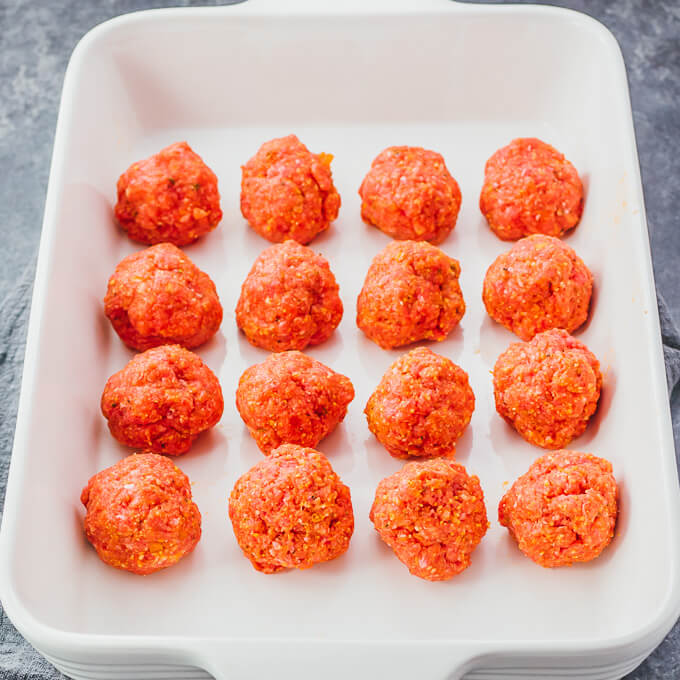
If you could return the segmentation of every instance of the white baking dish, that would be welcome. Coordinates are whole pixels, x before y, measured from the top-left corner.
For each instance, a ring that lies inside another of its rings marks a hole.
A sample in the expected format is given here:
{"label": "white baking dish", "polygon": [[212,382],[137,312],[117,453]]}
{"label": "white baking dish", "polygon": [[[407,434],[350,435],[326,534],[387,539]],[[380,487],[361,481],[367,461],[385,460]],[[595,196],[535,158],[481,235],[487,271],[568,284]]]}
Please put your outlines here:
{"label": "white baking dish", "polygon": [[[253,1],[231,7],[153,11],[121,17],[92,30],[76,48],[66,76],[47,200],[15,443],[0,542],[0,590],[6,611],[21,632],[60,669],[75,678],[297,678],[388,677],[402,679],[537,677],[616,678],[631,669],[662,639],[680,611],[679,495],[642,194],[623,62],[615,40],[602,26],[580,14],[552,8],[461,5],[444,0],[337,3]],[[221,379],[227,403],[222,423],[177,463],[189,474],[204,521],[204,536],[195,552],[172,569],[142,579],[102,564],[82,536],[79,491],[91,475],[127,453],[111,439],[97,406],[105,380],[131,357],[103,318],[101,302],[109,275],[120,258],[137,249],[112,224],[116,177],[129,163],[181,138],[189,141],[219,176],[225,216],[220,228],[186,251],[216,282],[226,313],[221,333],[199,352]],[[302,572],[263,576],[241,556],[227,520],[226,499],[235,479],[261,457],[232,404],[236,381],[245,367],[266,357],[237,334],[233,313],[241,282],[258,252],[268,245],[246,226],[238,210],[240,166],[268,138],[294,132],[315,151],[334,152],[333,172],[343,203],[339,220],[311,246],[328,257],[339,281],[346,312],[335,338],[309,353],[353,378],[357,394],[344,424],[320,446],[352,490],[357,526],[349,552],[336,561]],[[484,271],[506,246],[487,229],[477,207],[484,161],[494,150],[516,136],[540,136],[565,152],[584,177],[588,196],[581,226],[567,239],[596,273],[596,293],[590,323],[578,334],[600,358],[606,375],[598,417],[573,447],[612,459],[622,492],[617,537],[600,559],[586,566],[543,570],[521,555],[496,520],[496,506],[505,488],[539,455],[495,415],[489,372],[497,356],[515,337],[487,319],[479,297]],[[384,352],[363,337],[354,325],[355,301],[370,260],[389,240],[360,221],[357,188],[373,157],[390,144],[418,144],[442,152],[464,195],[457,229],[442,247],[462,262],[461,284],[469,307],[459,330],[435,348],[467,369],[478,401],[471,425],[458,447],[459,459],[482,480],[492,525],[467,570],[450,582],[430,584],[411,576],[377,537],[367,517],[376,484],[400,466],[371,437],[361,412],[368,396],[399,351]]]}

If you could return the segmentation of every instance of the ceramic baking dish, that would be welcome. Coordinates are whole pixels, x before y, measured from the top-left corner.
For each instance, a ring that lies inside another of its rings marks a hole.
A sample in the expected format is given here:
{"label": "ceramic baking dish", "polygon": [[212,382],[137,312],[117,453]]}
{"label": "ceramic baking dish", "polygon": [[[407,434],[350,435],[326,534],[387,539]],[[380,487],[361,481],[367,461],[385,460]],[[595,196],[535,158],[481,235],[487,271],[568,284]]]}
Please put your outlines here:
{"label": "ceramic baking dish", "polygon": [[[250,2],[223,8],[161,10],[123,16],[92,30],[76,48],[66,75],[46,206],[14,449],[1,535],[0,592],[8,615],[30,642],[66,674],[76,678],[310,678],[385,677],[404,679],[561,677],[616,678],[633,668],[661,640],[680,612],[679,494],[643,201],[624,67],[618,45],[604,27],[582,15],[554,8],[464,5],[446,1]],[[79,492],[90,476],[128,453],[112,440],[97,407],[105,380],[130,358],[101,312],[107,279],[120,258],[138,249],[112,223],[116,178],[130,163],[182,138],[188,140],[219,176],[225,218],[218,229],[185,250],[215,281],[226,312],[221,333],[198,351],[221,379],[227,403],[221,424],[177,462],[193,480],[194,496],[203,514],[203,537],[195,552],[172,569],[144,578],[106,568],[82,537]],[[266,356],[237,333],[233,312],[242,281],[257,254],[268,245],[247,227],[239,211],[240,167],[265,140],[293,132],[314,150],[334,153],[333,172],[343,203],[339,220],[311,245],[328,258],[340,284],[346,314],[334,338],[309,353],[352,378],[357,394],[344,423],[320,446],[352,491],[357,528],[348,554],[313,570],[268,576],[256,572],[240,554],[228,522],[226,499],[235,480],[261,457],[232,404],[240,372]],[[538,136],[560,148],[579,170],[588,189],[582,224],[566,239],[594,271],[597,286],[590,321],[577,335],[599,356],[605,373],[602,401],[594,422],[571,447],[610,458],[621,485],[621,511],[616,538],[601,558],[587,565],[546,571],[524,558],[496,520],[496,505],[507,486],[542,452],[521,440],[494,412],[490,373],[497,356],[515,337],[486,318],[479,291],[486,268],[507,246],[490,233],[477,207],[484,162],[493,151],[517,136]],[[492,525],[465,572],[448,583],[428,583],[411,576],[377,537],[367,517],[376,484],[400,467],[369,434],[362,412],[366,399],[399,351],[383,352],[354,327],[355,301],[370,261],[389,239],[360,221],[357,187],[376,153],[393,143],[419,145],[440,151],[463,190],[462,209],[455,232],[441,246],[463,264],[461,282],[468,309],[459,329],[435,348],[467,369],[478,402],[470,427],[458,446],[458,457],[482,482]]]}

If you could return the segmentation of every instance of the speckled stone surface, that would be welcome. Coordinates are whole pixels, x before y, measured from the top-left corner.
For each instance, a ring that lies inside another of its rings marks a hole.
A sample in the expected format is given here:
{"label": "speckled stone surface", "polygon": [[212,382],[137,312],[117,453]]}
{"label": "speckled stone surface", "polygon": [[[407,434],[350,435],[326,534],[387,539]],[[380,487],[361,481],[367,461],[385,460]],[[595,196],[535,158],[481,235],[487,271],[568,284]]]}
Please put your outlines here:
{"label": "speckled stone surface", "polygon": [[[175,2],[127,0],[103,0],[90,3],[71,0],[0,0],[0,166],[4,173],[0,186],[0,233],[3,239],[0,272],[0,313],[4,322],[0,350],[0,503],[3,499],[8,457],[14,427],[25,330],[27,301],[39,236],[59,99],[65,67],[74,45],[87,30],[106,19],[130,11],[172,4],[181,6],[231,4],[227,2]],[[657,284],[675,318],[680,319],[680,220],[676,203],[680,178],[680,0],[565,0],[551,3],[586,12],[610,27],[622,46],[628,70]],[[4,680],[63,678],[29,647],[13,629],[0,609],[0,677]],[[676,626],[659,648],[628,679],[680,678],[680,624]],[[680,388],[672,400],[676,446],[680,438]]]}

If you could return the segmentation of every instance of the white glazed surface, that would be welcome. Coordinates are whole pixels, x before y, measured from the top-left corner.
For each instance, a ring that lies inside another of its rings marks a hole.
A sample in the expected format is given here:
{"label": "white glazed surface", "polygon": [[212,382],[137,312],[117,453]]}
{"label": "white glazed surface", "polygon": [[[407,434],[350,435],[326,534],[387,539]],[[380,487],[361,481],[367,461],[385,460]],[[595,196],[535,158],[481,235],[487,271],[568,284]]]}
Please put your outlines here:
{"label": "white glazed surface", "polygon": [[[598,650],[625,639],[651,645],[677,609],[677,486],[640,185],[626,89],[618,51],[600,25],[567,12],[459,7],[441,2],[441,10],[412,14],[269,17],[245,6],[134,17],[86,38],[69,70],[56,145],[27,357],[27,369],[2,537],[2,598],[37,641],[50,630],[66,646],[71,633],[84,648],[90,635],[102,646],[119,635],[153,641],[250,640],[302,643],[450,643],[452,648]],[[203,520],[203,537],[194,553],[169,570],[143,578],[106,567],[84,539],[79,494],[88,477],[130,453],[111,438],[98,406],[105,380],[131,358],[103,315],[101,303],[109,276],[120,258],[139,249],[114,226],[115,181],[130,163],[184,138],[218,175],[224,216],[219,228],[184,250],[215,281],[226,315],[215,339],[197,350],[221,381],[226,403],[222,422],[176,462],[190,477]],[[327,257],[340,285],[346,315],[332,339],[307,353],[352,378],[357,393],[344,422],[319,446],[351,489],[357,527],[347,555],[305,571],[263,576],[240,554],[227,517],[227,497],[236,479],[262,457],[234,407],[234,392],[242,370],[267,358],[238,332],[233,315],[241,284],[258,253],[270,244],[248,228],[239,211],[240,167],[265,140],[295,132],[312,151],[333,153],[333,178],[343,200],[339,219],[309,246]],[[485,160],[498,148],[518,136],[538,136],[564,152],[582,174],[587,194],[582,223],[567,239],[595,274],[595,293],[589,322],[576,334],[600,359],[605,379],[600,408],[584,435],[569,446],[611,459],[621,490],[621,512],[615,540],[598,561],[566,569],[544,570],[523,556],[497,521],[497,504],[509,484],[543,452],[525,442],[495,414],[490,372],[498,355],[517,338],[488,319],[480,298],[483,275],[494,258],[510,246],[491,234],[477,207]],[[458,460],[481,479],[491,526],[466,571],[449,582],[432,584],[413,577],[378,538],[367,516],[377,482],[401,467],[369,433],[362,410],[386,368],[408,348],[385,352],[366,339],[355,325],[356,299],[370,261],[390,240],[360,220],[359,184],[377,152],[394,143],[417,145],[441,151],[464,197],[456,229],[440,247],[461,262],[466,315],[446,341],[428,345],[465,368],[478,401],[472,420],[458,447]]]}

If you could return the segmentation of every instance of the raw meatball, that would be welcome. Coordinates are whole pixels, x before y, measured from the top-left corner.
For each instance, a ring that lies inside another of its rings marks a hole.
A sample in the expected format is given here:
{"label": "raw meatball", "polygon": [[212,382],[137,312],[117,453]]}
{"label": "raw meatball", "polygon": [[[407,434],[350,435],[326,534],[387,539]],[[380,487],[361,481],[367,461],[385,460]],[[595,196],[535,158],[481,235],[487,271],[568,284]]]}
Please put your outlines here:
{"label": "raw meatball", "polygon": [[101,410],[108,423],[112,435],[122,444],[151,452],[178,455],[187,452],[198,435],[202,432],[213,427],[221,418],[224,404],[220,385],[215,375],[197,355],[177,345],[164,345],[134,356],[125,368],[111,376],[107,382],[101,400]]}
{"label": "raw meatball", "polygon": [[497,151],[490,157],[485,166],[485,178],[480,197],[480,209],[486,218],[491,229],[503,240],[513,240],[535,233],[558,236],[575,227],[581,218],[583,203],[583,187],[576,169],[563,155],[551,146],[535,138],[519,138]]}
{"label": "raw meatball", "polygon": [[465,305],[459,283],[460,264],[438,248],[426,242],[408,241],[397,241],[391,243],[373,259],[357,302],[357,325],[369,338],[386,350],[421,340],[443,340],[458,323],[465,312]]}
{"label": "raw meatball", "polygon": [[418,147],[394,146],[386,149],[375,158],[359,190],[362,201],[362,219],[375,226],[393,238],[400,239],[426,240],[434,244],[442,242],[455,226],[461,202],[461,194],[457,183],[446,167],[443,157],[438,153]]}
{"label": "raw meatball", "polygon": [[536,335],[531,341],[511,344],[495,363],[493,376],[496,410],[530,443],[548,449],[561,449],[585,430],[589,419],[596,410],[601,390],[602,378],[598,361],[588,348],[563,330],[553,329]]}
{"label": "raw meatball", "polygon": [[305,245],[318,234],[328,228],[330,223],[337,218],[341,200],[333,184],[330,166],[333,156],[325,153],[313,154],[293,135],[263,143],[257,154],[242,167],[241,200],[241,210],[244,217],[258,234],[273,242],[281,242],[289,238]]}
{"label": "raw meatball", "polygon": [[236,320],[239,327],[253,345],[275,352],[292,349],[301,350],[307,346],[321,343],[328,339],[341,320],[343,313],[343,306],[338,293],[338,285],[326,259],[292,240],[288,240],[282,244],[271,246],[259,255],[242,286],[241,293],[236,309]]}
{"label": "raw meatball", "polygon": [[93,476],[81,493],[81,501],[86,508],[84,523],[86,536],[104,562],[114,567],[145,575],[173,565],[194,549],[201,536],[201,514],[192,499],[190,482],[186,475],[167,458],[156,454],[134,454]]}
{"label": "raw meatball", "polygon": [[429,581],[447,580],[469,567],[471,555],[489,528],[482,490],[477,476],[469,476],[464,467],[442,458],[408,463],[399,471],[379,482],[370,514],[370,518],[383,541],[392,548],[399,560],[404,563],[412,574]]}
{"label": "raw meatball", "polygon": [[289,351],[271,355],[262,363],[250,367],[241,376],[236,394],[236,406],[256,443],[265,455],[285,442],[313,448],[337,426],[345,417],[348,405],[354,397],[354,390],[350,379],[332,370],[320,362],[297,351]]}
{"label": "raw meatball", "polygon": [[532,464],[527,473],[519,478],[501,500],[498,511],[499,522],[508,529],[522,552],[542,567],[568,566],[575,562],[587,562],[597,557],[612,539],[616,522],[618,490],[610,462],[589,454],[562,450],[541,457]]}
{"label": "raw meatball", "polygon": [[217,177],[185,141],[170,145],[151,157],[133,164],[120,176],[117,185],[118,202],[115,207],[115,217],[131,239],[146,244],[169,242],[179,246],[188,244],[215,228],[222,218]]}
{"label": "raw meatball", "polygon": [[354,520],[349,488],[342,483],[325,456],[316,450],[291,444],[284,444],[271,452],[269,456],[255,465],[237,481],[229,499],[229,514],[237,541],[243,552],[257,570],[266,573],[274,573],[287,568],[307,569],[317,563],[333,559],[347,551],[354,527]]}
{"label": "raw meatball", "polygon": [[401,357],[391,365],[367,403],[365,410],[369,428],[391,455],[400,458],[411,456],[452,456],[455,452],[455,443],[469,423],[475,404],[475,400],[466,372],[448,359],[420,346]]}
{"label": "raw meatball", "polygon": [[106,315],[123,342],[134,349],[142,351],[163,344],[179,344],[187,348],[194,348],[204,343],[216,333],[222,321],[222,309],[214,284],[209,276],[196,267],[180,249],[169,243],[163,243],[133,254],[125,258],[119,263],[109,281],[104,303]]}
{"label": "raw meatball", "polygon": [[555,237],[536,234],[520,240],[508,251],[500,255],[488,269],[484,280],[483,299],[487,311],[492,318],[525,340],[529,340],[537,333],[554,328],[562,328],[570,332],[581,326],[587,319],[593,284],[592,274],[573,249]]}

